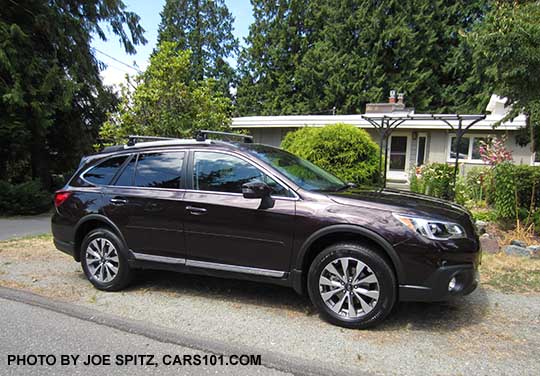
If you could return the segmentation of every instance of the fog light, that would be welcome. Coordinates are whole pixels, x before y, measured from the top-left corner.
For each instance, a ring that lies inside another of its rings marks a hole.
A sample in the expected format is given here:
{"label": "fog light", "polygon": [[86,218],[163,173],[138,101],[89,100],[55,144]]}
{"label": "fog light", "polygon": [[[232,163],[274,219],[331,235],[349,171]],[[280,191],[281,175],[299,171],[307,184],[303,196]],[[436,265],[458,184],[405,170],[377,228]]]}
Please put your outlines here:
{"label": "fog light", "polygon": [[448,291],[453,291],[456,287],[456,279],[454,276],[449,282],[448,287]]}

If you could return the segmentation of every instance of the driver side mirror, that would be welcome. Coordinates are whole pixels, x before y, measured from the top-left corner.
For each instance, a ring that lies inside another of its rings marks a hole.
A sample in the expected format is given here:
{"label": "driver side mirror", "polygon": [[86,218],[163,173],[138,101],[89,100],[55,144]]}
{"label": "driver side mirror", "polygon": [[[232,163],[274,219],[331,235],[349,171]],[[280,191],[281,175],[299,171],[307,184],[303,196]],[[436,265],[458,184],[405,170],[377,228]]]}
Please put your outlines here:
{"label": "driver side mirror", "polygon": [[274,207],[274,201],[271,196],[272,190],[268,185],[262,182],[250,182],[242,185],[242,193],[244,198],[249,199],[261,199],[261,203],[258,209],[266,209]]}

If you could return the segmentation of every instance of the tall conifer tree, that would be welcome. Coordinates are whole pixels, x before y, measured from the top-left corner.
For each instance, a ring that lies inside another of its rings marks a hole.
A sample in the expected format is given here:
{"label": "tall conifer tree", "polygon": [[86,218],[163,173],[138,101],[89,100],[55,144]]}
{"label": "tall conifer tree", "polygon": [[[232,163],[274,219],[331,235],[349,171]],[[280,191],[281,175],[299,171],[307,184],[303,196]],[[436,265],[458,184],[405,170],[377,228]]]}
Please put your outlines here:
{"label": "tall conifer tree", "polygon": [[234,19],[223,0],[167,0],[161,15],[161,21],[158,31],[158,44],[164,41],[175,42],[179,50],[191,50],[191,76],[196,80],[211,78],[217,80],[222,90],[228,95],[229,88],[234,78],[234,70],[227,61],[227,58],[235,55],[238,49],[238,41],[233,34],[233,25]]}
{"label": "tall conifer tree", "polygon": [[391,88],[407,93],[407,103],[420,111],[440,112],[476,109],[477,104],[470,96],[470,92],[463,92],[461,85],[472,76],[471,52],[461,34],[479,22],[487,10],[487,0],[436,0],[427,2],[422,0],[391,0],[379,2],[368,0],[313,0],[307,3],[294,0],[280,0],[278,4],[268,0],[253,0],[255,21],[247,39],[248,44],[240,59],[240,85],[238,89],[237,112],[243,114],[331,113],[335,107],[337,113],[361,113],[367,102],[384,100]]}

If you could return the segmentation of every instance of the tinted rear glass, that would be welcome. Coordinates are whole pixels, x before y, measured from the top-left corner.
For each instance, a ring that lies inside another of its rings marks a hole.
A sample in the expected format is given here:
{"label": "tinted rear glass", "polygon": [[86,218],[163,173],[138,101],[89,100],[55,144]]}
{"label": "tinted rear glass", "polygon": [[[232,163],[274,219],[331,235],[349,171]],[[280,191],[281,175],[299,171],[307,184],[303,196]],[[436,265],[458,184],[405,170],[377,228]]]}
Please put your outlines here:
{"label": "tinted rear glass", "polygon": [[140,154],[137,162],[134,185],[140,187],[167,188],[180,188],[181,174],[184,156],[184,152],[164,152],[162,153],[156,153]]}
{"label": "tinted rear glass", "polygon": [[99,185],[108,185],[119,169],[129,156],[119,156],[108,159],[105,161],[92,168],[83,175],[84,179],[94,184]]}
{"label": "tinted rear glass", "polygon": [[128,163],[120,175],[115,183],[115,185],[120,186],[132,186],[133,184],[133,179],[135,170],[135,166],[137,161],[137,156],[135,155]]}

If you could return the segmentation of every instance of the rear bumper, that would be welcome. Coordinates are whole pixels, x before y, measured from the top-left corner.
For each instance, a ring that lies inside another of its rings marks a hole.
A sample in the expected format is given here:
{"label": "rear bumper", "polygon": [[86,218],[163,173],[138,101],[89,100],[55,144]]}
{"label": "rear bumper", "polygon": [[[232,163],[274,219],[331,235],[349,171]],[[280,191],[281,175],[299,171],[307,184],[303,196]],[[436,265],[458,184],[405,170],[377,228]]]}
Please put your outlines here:
{"label": "rear bumper", "polygon": [[[434,272],[422,286],[410,285],[399,285],[399,297],[401,301],[442,301],[450,299],[457,296],[463,296],[469,294],[477,288],[479,281],[479,275],[476,267],[472,264],[466,264],[462,265],[457,265],[440,267]],[[451,289],[449,287],[450,281],[455,277],[455,287]]]}
{"label": "rear bumper", "polygon": [[74,244],[67,242],[61,241],[55,238],[53,241],[56,248],[61,251],[75,258],[75,249]]}

